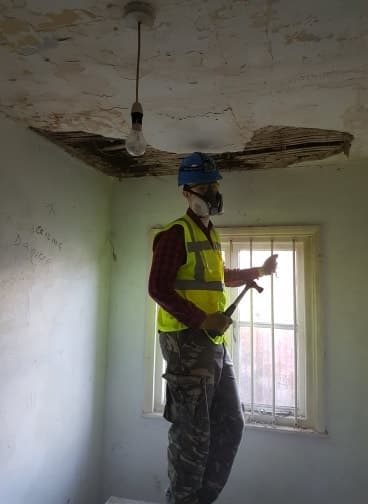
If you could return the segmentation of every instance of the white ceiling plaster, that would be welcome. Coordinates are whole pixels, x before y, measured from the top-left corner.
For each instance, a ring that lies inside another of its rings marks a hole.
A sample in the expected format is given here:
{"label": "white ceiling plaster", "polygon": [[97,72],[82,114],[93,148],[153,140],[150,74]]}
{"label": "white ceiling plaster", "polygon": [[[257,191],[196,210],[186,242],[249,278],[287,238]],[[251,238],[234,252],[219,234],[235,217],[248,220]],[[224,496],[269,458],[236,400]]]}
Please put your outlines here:
{"label": "white ceiling plaster", "polygon": [[[198,149],[210,152],[241,150],[256,129],[271,125],[279,125],[334,129],[351,132],[355,137],[351,155],[367,156],[368,149],[364,141],[368,132],[368,3],[364,0],[311,0],[307,2],[295,0],[162,0],[153,2],[157,10],[154,30],[142,30],[142,49],[140,99],[144,109],[144,133],[148,143],[157,149],[180,153]],[[125,28],[122,18],[125,1],[57,0],[51,3],[45,0],[1,0],[0,29],[0,112],[36,127],[62,131],[81,130],[116,138],[126,138],[130,128],[130,109],[135,94],[136,31]]]}

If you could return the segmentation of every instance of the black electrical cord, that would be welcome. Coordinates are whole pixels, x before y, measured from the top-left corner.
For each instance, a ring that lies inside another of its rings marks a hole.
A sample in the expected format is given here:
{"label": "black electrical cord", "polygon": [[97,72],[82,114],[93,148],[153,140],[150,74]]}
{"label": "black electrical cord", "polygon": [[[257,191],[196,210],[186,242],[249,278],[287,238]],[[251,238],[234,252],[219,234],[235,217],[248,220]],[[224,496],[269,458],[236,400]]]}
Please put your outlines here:
{"label": "black electrical cord", "polygon": [[136,77],[136,102],[139,102],[138,96],[139,82],[139,70],[140,62],[141,42],[141,23],[139,20],[138,25],[138,45],[137,58]]}

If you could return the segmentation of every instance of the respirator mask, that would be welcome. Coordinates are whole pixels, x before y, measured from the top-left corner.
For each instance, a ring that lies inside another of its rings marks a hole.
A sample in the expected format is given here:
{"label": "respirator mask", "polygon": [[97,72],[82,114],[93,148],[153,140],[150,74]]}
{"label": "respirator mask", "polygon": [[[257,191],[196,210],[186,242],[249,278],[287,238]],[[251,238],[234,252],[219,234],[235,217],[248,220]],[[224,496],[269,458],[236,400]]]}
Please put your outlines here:
{"label": "respirator mask", "polygon": [[183,189],[193,195],[195,196],[192,200],[192,210],[200,217],[206,217],[212,215],[217,215],[223,213],[223,199],[222,194],[215,189],[209,185],[207,190],[204,194],[200,194],[192,190],[195,186],[184,185]]}

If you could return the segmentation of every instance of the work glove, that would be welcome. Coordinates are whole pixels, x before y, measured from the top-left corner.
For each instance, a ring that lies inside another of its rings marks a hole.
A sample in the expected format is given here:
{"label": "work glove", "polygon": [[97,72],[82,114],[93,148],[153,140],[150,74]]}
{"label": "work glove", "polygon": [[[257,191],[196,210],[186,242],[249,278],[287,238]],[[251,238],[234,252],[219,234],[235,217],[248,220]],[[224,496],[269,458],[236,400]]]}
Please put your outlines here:
{"label": "work glove", "polygon": [[233,322],[231,318],[226,315],[222,312],[217,312],[210,314],[208,314],[202,323],[200,329],[213,332],[222,335]]}
{"label": "work glove", "polygon": [[273,254],[265,260],[262,267],[263,273],[263,275],[270,275],[276,271],[277,265],[277,260],[278,254]]}

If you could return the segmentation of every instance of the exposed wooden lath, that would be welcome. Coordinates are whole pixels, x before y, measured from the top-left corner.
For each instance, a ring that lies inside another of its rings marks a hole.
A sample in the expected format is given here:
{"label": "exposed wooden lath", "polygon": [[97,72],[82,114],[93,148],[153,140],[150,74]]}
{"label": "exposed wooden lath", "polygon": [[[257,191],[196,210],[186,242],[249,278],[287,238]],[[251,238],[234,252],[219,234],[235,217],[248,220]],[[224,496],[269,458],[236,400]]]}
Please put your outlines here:
{"label": "exposed wooden lath", "polygon": [[[256,130],[251,140],[245,145],[244,151],[217,154],[213,155],[221,171],[231,170],[238,171],[260,169],[280,168],[304,161],[321,160],[340,153],[349,154],[353,135],[346,132],[309,128],[270,126]],[[30,128],[59,146],[74,156],[106,174],[117,178],[167,175],[176,174],[179,162],[184,155],[161,151],[148,146],[144,157],[134,158],[127,154],[124,147],[124,141],[80,131],[59,132]]]}

